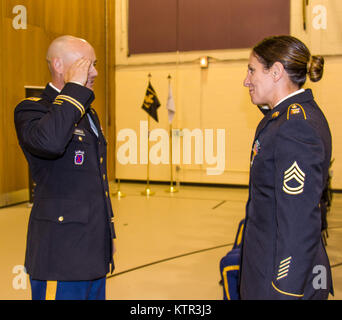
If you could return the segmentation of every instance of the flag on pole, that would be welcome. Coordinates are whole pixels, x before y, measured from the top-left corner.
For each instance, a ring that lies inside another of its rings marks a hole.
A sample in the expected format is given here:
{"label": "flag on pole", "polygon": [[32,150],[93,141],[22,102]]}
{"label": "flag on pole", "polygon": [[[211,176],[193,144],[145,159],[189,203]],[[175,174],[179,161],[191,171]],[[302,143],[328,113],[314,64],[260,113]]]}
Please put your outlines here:
{"label": "flag on pole", "polygon": [[160,103],[156,94],[156,93],[153,88],[150,81],[149,82],[142,107],[154,120],[158,122],[158,117],[157,110],[160,106]]}
{"label": "flag on pole", "polygon": [[175,114],[175,106],[172,92],[171,83],[169,83],[169,89],[168,98],[167,102],[166,107],[168,111],[168,115],[169,123],[171,124]]}

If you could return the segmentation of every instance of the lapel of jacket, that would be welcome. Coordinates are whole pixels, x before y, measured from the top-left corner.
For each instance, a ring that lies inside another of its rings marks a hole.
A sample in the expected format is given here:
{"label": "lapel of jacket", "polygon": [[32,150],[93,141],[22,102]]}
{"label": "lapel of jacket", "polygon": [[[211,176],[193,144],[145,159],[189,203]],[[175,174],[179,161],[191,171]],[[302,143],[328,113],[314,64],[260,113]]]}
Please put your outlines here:
{"label": "lapel of jacket", "polygon": [[[105,140],[98,116],[94,108],[90,108],[90,110],[89,114],[95,125],[98,132],[98,138],[100,138],[100,137]],[[89,121],[88,122],[89,124]],[[90,124],[89,125],[90,127]]]}
{"label": "lapel of jacket", "polygon": [[83,117],[81,121],[82,121],[84,126],[87,131],[88,131],[96,137],[96,136],[92,128],[91,127],[88,117],[88,111]]}

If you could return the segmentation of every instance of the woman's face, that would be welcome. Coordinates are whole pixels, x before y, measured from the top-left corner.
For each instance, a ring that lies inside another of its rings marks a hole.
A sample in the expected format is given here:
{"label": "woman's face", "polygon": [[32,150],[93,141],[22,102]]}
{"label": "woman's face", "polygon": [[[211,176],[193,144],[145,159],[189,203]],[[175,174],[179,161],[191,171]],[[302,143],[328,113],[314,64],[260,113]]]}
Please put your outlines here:
{"label": "woman's face", "polygon": [[247,75],[244,81],[244,86],[249,88],[249,92],[251,99],[252,103],[256,105],[270,105],[272,98],[274,86],[273,78],[271,75],[271,70],[267,70],[258,60],[252,51],[249,59],[248,70]]}

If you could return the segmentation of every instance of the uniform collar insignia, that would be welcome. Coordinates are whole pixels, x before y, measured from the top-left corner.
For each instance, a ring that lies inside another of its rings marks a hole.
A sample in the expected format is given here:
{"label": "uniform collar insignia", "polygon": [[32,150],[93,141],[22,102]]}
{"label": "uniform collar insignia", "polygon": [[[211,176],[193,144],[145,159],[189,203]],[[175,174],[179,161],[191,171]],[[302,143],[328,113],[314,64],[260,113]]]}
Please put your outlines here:
{"label": "uniform collar insignia", "polygon": [[274,119],[278,117],[280,113],[281,112],[277,111],[272,114],[272,119]]}

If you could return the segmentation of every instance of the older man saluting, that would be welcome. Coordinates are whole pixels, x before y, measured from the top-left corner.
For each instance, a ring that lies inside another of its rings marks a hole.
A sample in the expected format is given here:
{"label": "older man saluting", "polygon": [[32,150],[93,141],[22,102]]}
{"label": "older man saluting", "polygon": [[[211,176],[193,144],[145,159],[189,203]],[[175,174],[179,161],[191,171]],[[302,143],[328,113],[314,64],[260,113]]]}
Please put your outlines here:
{"label": "older man saluting", "polygon": [[33,179],[36,184],[34,202],[29,221],[25,265],[31,281],[32,299],[105,299],[106,274],[114,269],[113,257],[115,232],[112,219],[113,215],[109,194],[106,167],[106,141],[102,133],[98,117],[91,105],[94,99],[93,86],[97,74],[95,50],[86,40],[69,36],[62,36],[52,42],[47,53],[48,66],[51,73],[51,81],[46,87],[40,98],[29,98],[19,103],[15,110],[14,117],[18,140],[28,162]]}

